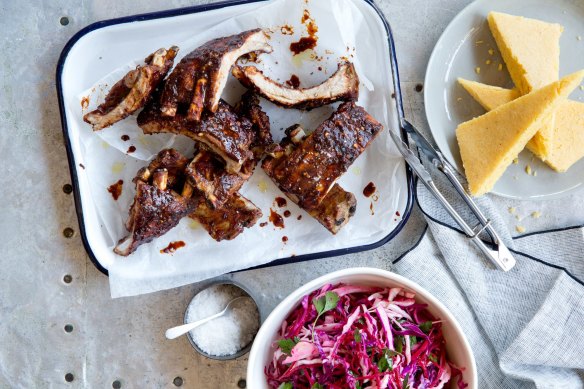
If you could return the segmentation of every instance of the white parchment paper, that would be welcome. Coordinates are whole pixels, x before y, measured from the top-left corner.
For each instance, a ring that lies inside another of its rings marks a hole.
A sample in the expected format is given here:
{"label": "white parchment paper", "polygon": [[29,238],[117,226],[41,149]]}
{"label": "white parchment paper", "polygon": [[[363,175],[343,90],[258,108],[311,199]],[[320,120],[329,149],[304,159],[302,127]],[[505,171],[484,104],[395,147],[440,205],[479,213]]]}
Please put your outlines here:
{"label": "white parchment paper", "polygon": [[[129,118],[95,134],[87,126],[79,134],[91,190],[91,202],[95,207],[100,227],[87,232],[105,235],[108,248],[101,248],[98,258],[109,270],[112,297],[135,295],[174,287],[198,281],[232,271],[266,263],[274,259],[371,244],[387,236],[401,220],[407,197],[404,163],[385,130],[338,182],[342,187],[356,195],[358,203],[357,213],[335,237],[289,200],[287,208],[277,208],[273,199],[283,195],[259,167],[240,191],[261,209],[264,216],[254,227],[247,229],[233,241],[215,242],[198,223],[186,218],[175,228],[162,237],[140,247],[128,258],[115,255],[112,250],[118,240],[127,234],[124,225],[135,192],[132,180],[137,170],[163,148],[172,147],[192,157],[193,142],[181,136],[163,135],[144,135],[136,124],[135,117]],[[386,127],[395,127],[396,115],[393,109],[391,78],[386,39],[352,0],[275,0],[253,11],[222,22],[210,29],[183,42],[175,42],[180,48],[176,63],[185,55],[208,40],[259,27],[272,29],[271,40],[274,53],[261,55],[259,66],[270,77],[283,82],[296,74],[304,87],[322,82],[336,70],[338,61],[344,57],[354,62],[361,81],[359,104],[363,106]],[[299,122],[310,132],[333,112],[337,104],[308,111],[282,109],[264,100],[261,104],[269,115],[275,140],[280,140],[286,127]],[[300,20],[306,8],[318,26],[318,43],[313,53],[292,56],[289,44],[308,34]],[[89,97],[88,109],[92,109],[103,100],[104,92],[142,59],[137,58],[135,62],[114,70],[78,97]],[[230,103],[236,103],[245,89],[231,76],[222,97]],[[292,215],[285,219],[285,229],[276,228],[271,223],[261,228],[260,223],[268,220],[271,208],[281,215],[288,209]],[[124,183],[122,195],[116,202],[105,188],[121,179]],[[185,241],[187,245],[171,255],[160,253],[171,241]],[[370,181],[378,188],[374,196],[367,198],[361,193]],[[283,25],[292,26],[294,33],[288,36],[280,31]],[[77,120],[81,120],[85,110],[79,109]],[[130,146],[136,147],[135,153],[126,153]],[[122,141],[122,135],[128,135],[130,140]]]}

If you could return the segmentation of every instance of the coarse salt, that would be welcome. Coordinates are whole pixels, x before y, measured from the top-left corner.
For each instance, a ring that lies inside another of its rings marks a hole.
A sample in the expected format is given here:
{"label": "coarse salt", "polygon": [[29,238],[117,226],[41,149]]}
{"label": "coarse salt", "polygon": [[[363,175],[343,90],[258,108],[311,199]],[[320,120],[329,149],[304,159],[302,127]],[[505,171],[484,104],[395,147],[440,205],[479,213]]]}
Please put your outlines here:
{"label": "coarse salt", "polygon": [[[248,345],[253,339],[259,328],[260,322],[258,309],[253,299],[247,298],[236,302],[226,314],[210,321],[190,331],[190,335],[195,344],[205,353],[215,356],[227,356],[235,354]],[[218,313],[224,309],[231,300],[243,296],[249,296],[243,290],[234,285],[226,284],[218,284],[205,289],[196,295],[189,305],[186,315],[186,322],[193,322]]]}

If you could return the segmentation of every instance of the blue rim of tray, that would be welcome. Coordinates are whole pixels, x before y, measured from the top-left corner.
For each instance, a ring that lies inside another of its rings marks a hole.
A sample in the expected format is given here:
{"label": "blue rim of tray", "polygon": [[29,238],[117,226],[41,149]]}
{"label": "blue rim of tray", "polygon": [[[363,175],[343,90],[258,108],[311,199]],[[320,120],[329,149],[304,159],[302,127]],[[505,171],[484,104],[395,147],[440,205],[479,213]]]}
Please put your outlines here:
{"label": "blue rim of tray", "polygon": [[[76,162],[73,153],[67,125],[63,92],[61,87],[63,67],[69,52],[81,37],[95,30],[114,25],[132,22],[164,18],[209,11],[222,8],[268,0],[228,0],[222,2],[142,14],[95,22],[77,32],[66,44],[60,55],[56,70],[56,84],[62,128],[72,182],[76,212],[79,224],[81,238],[86,251],[90,259],[98,270],[108,276],[108,270],[102,266],[92,250],[87,238],[76,168]],[[406,177],[408,194],[405,212],[397,226],[385,237],[377,242],[371,244],[302,255],[278,259],[259,266],[238,270],[242,271],[293,263],[366,251],[380,247],[394,238],[403,228],[410,216],[414,202],[413,195],[414,177],[410,168],[406,164]],[[388,22],[382,13],[372,0],[362,0],[374,9],[382,21],[386,30],[389,48],[395,98],[394,99],[399,117],[398,123],[403,123],[404,115],[398,68],[392,32]],[[402,137],[407,144],[407,134],[401,129]]]}

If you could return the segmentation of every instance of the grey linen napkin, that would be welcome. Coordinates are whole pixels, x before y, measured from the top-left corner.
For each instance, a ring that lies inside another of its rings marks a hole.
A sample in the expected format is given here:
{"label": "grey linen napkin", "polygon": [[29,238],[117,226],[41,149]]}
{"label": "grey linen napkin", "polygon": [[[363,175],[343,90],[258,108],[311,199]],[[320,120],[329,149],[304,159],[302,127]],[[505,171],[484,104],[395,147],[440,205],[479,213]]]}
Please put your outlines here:
{"label": "grey linen napkin", "polygon": [[[576,227],[512,237],[493,201],[487,196],[477,199],[479,206],[493,222],[499,234],[513,252],[517,262],[516,267],[507,273],[495,269],[465,236],[456,224],[422,184],[416,184],[418,203],[428,222],[428,227],[417,246],[393,263],[395,271],[415,281],[436,295],[451,311],[460,323],[470,343],[476,358],[480,388],[584,388],[584,241],[582,228]],[[426,163],[428,169],[448,200],[469,220],[473,220],[458,196],[439,172]]]}

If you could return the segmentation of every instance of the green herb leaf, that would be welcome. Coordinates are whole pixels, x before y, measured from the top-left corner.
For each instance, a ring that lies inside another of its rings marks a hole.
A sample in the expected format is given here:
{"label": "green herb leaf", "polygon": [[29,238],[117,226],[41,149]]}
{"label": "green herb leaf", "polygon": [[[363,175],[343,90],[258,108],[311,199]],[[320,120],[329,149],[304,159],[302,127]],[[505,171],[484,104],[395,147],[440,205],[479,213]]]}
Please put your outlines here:
{"label": "green herb leaf", "polygon": [[395,350],[400,354],[402,353],[403,349],[404,341],[404,337],[400,335],[397,335],[394,340],[395,346]]}
{"label": "green herb leaf", "polygon": [[299,340],[296,336],[294,339],[282,339],[278,341],[278,345],[282,352],[287,355],[291,355],[291,351],[295,345],[299,342]]}
{"label": "green herb leaf", "polygon": [[412,335],[411,337],[410,335],[410,346],[411,346],[415,345],[418,341],[418,338],[417,337]]}
{"label": "green herb leaf", "polygon": [[337,293],[328,291],[330,292],[326,292],[325,297],[326,301],[323,313],[331,310],[337,307],[338,301],[339,301],[339,297]]}
{"label": "green herb leaf", "polygon": [[355,342],[360,343],[362,339],[361,334],[359,330],[360,329],[355,328],[354,332],[354,336]]}
{"label": "green herb leaf", "polygon": [[293,386],[293,384],[289,382],[285,382],[287,383],[283,383],[277,388],[280,389],[294,389]]}
{"label": "green herb leaf", "polygon": [[385,349],[384,349],[381,357],[377,364],[378,368],[380,372],[384,372],[388,370],[392,371],[393,367],[393,361],[391,358],[397,354],[391,350]]}
{"label": "green herb leaf", "polygon": [[316,309],[318,317],[319,316],[323,313],[325,307],[326,301],[326,297],[324,296],[320,296],[322,297],[313,300],[313,303]]}
{"label": "green herb leaf", "polygon": [[312,385],[311,389],[324,389],[324,385],[323,387],[320,383],[317,382]]}
{"label": "green herb leaf", "polygon": [[438,359],[436,355],[432,354],[431,353],[428,357],[428,359],[434,363],[438,363]]}
{"label": "green herb leaf", "polygon": [[419,329],[426,334],[429,334],[431,330],[432,326],[432,322],[431,321],[428,321],[424,322],[419,325]]}
{"label": "green herb leaf", "polygon": [[403,382],[402,389],[409,389],[410,387],[408,382],[409,380],[409,374],[406,374],[406,375]]}
{"label": "green herb leaf", "polygon": [[355,383],[355,388],[358,389],[362,389],[362,387],[360,383],[358,382]]}

